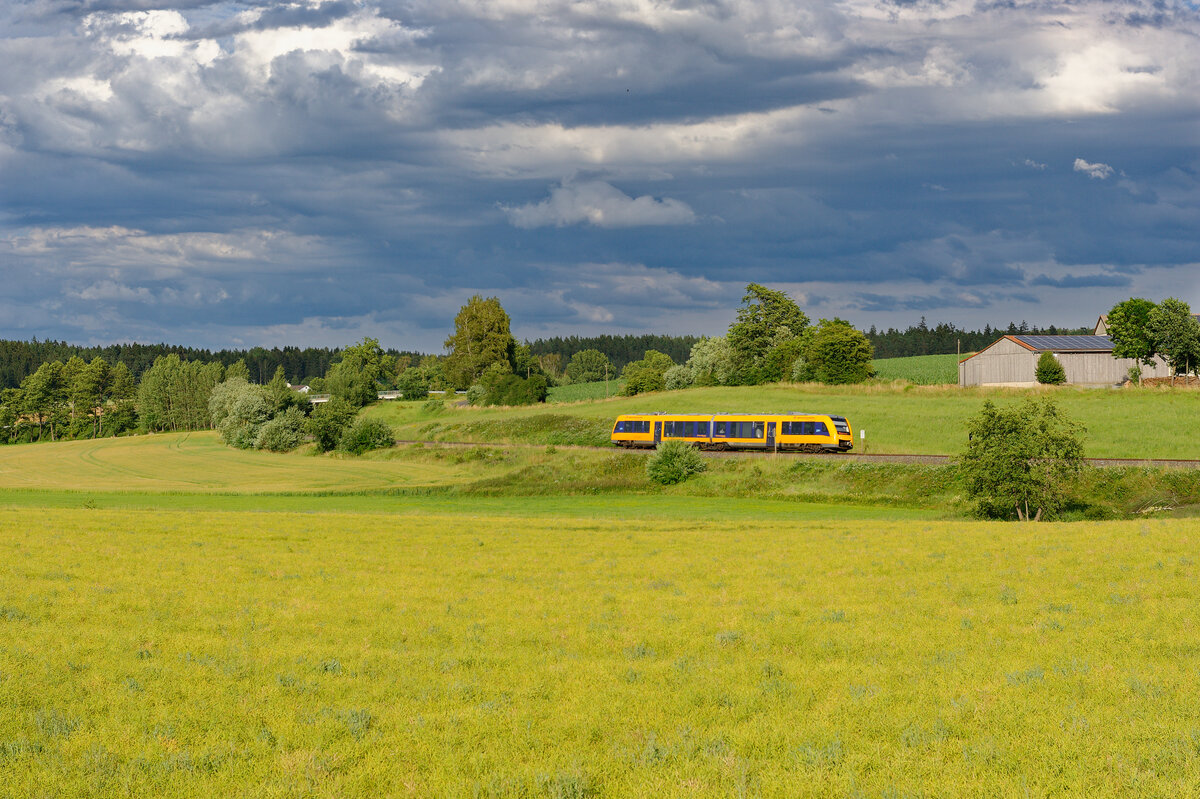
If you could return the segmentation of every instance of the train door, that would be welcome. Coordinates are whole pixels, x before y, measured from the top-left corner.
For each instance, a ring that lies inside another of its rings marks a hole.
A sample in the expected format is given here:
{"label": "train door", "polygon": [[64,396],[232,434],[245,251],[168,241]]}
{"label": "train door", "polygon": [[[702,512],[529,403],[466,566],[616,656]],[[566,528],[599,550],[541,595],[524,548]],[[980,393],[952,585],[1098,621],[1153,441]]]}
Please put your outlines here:
{"label": "train door", "polygon": [[766,435],[765,444],[767,449],[775,449],[776,427],[776,422],[771,421],[766,423]]}
{"label": "train door", "polygon": [[654,424],[654,443],[656,447],[661,441],[662,433],[662,422],[657,420]]}

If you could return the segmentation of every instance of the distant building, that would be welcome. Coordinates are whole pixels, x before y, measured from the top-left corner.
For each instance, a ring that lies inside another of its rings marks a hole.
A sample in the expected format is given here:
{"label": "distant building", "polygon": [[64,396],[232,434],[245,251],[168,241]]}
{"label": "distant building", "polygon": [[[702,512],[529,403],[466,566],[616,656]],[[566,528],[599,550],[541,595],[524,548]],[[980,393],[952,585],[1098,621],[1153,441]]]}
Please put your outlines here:
{"label": "distant building", "polygon": [[[1107,334],[1091,335],[1006,335],[991,345],[959,362],[959,386],[982,385],[1024,387],[1037,385],[1035,374],[1037,360],[1043,351],[1051,351],[1063,366],[1067,384],[1098,387],[1119,385],[1127,380],[1130,369],[1139,363],[1134,359],[1119,359],[1112,356],[1113,344]],[[1141,365],[1143,377],[1170,377],[1169,367],[1159,358],[1153,366]],[[1098,331],[1107,320],[1102,315],[1097,324]]]}

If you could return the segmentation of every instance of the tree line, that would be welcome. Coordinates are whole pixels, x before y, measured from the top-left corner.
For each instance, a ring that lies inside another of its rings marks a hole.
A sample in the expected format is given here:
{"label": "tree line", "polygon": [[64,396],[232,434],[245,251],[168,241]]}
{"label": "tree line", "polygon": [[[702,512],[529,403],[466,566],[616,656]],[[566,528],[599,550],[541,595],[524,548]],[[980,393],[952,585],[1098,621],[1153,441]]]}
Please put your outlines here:
{"label": "tree line", "polygon": [[[109,365],[123,364],[137,381],[161,357],[174,354],[182,360],[215,363],[228,367],[240,361],[246,365],[251,381],[262,384],[268,382],[279,368],[283,367],[285,379],[294,384],[305,383],[326,373],[342,352],[341,348],[285,347],[211,350],[177,345],[125,343],[102,346],[81,346],[59,341],[32,341],[0,340],[0,388],[14,388],[44,364],[58,361],[64,364],[75,356],[87,362],[99,358]],[[386,353],[393,357],[406,357],[415,362],[423,357],[420,353],[390,349]]]}
{"label": "tree line", "polygon": [[[137,381],[158,358],[175,353],[184,361],[216,362],[228,367],[241,360],[246,364],[251,382],[263,384],[270,380],[278,368],[283,367],[285,379],[294,384],[308,383],[324,375],[339,357],[342,348],[286,347],[212,350],[178,345],[125,343],[101,346],[79,346],[58,340],[0,340],[0,389],[16,387],[43,364],[79,357],[87,363],[99,357],[111,366],[122,363]],[[677,364],[685,362],[702,336],[654,334],[634,335],[604,335],[588,337],[572,336],[534,339],[523,343],[553,381],[562,379],[566,366],[577,353],[590,350],[603,354],[616,375],[629,363],[643,359],[648,350],[660,352]],[[1007,328],[986,326],[981,330],[967,330],[945,322],[929,327],[924,319],[904,330],[871,328],[865,333],[878,358],[979,351],[1003,334],[1077,334],[1091,332],[1091,328],[1030,327],[1026,322],[1008,324]],[[416,351],[387,348],[386,354],[417,364],[430,357]]]}
{"label": "tree line", "polygon": [[589,337],[571,336],[565,337],[539,338],[531,342],[525,342],[533,356],[555,355],[558,359],[557,363],[565,365],[578,353],[587,350],[594,350],[605,356],[617,374],[630,362],[644,358],[647,350],[654,350],[665,354],[675,362],[680,363],[686,360],[692,348],[702,337],[691,335],[676,336],[661,334],[628,335],[604,335]]}
{"label": "tree line", "polygon": [[876,358],[890,358],[926,355],[976,352],[993,343],[1002,335],[1071,335],[1090,334],[1094,328],[1062,328],[1052,325],[1044,328],[1032,327],[1024,320],[1019,324],[1010,322],[1007,328],[993,327],[988,323],[982,330],[967,330],[948,323],[940,323],[932,327],[928,326],[923,316],[919,323],[902,330],[891,328],[881,332],[873,324],[865,334],[873,347]]}

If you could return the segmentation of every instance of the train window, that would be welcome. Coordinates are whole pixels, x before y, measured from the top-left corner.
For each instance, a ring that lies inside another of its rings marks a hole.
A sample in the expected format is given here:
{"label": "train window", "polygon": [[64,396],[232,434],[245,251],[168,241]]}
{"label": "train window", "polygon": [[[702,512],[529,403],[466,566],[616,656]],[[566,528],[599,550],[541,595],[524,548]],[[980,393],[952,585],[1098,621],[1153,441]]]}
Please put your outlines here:
{"label": "train window", "polygon": [[640,421],[636,422],[637,426],[635,432],[644,433],[650,433],[650,421]]}
{"label": "train window", "polygon": [[764,423],[760,421],[756,421],[752,423],[753,427],[753,432],[752,437],[756,439],[764,438]]}
{"label": "train window", "polygon": [[618,421],[616,425],[615,432],[622,433],[626,432],[626,421]]}
{"label": "train window", "polygon": [[713,437],[726,437],[726,422],[719,421],[713,423]]}
{"label": "train window", "polygon": [[828,434],[826,425],[822,422],[814,422],[813,425],[813,435],[822,436],[827,436]]}

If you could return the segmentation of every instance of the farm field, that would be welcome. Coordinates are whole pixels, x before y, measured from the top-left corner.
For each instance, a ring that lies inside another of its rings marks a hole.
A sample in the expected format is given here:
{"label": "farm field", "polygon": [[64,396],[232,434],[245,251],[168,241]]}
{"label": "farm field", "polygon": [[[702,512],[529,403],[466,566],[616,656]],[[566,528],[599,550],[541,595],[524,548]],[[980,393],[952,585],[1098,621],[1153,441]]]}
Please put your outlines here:
{"label": "farm field", "polygon": [[818,411],[844,414],[857,432],[866,429],[866,453],[960,454],[966,444],[965,422],[989,399],[1001,405],[1032,396],[1052,396],[1064,412],[1087,428],[1083,446],[1088,457],[1125,458],[1200,458],[1200,439],[1180,432],[1200,429],[1200,392],[1163,389],[1129,389],[1117,390],[1065,388],[1019,389],[961,389],[956,386],[919,386],[900,382],[841,387],[806,384],[703,388],[540,407],[504,408],[451,408],[432,414],[417,403],[382,403],[366,410],[391,424],[401,439],[526,442],[530,443],[607,445],[613,419],[623,413],[761,410],[765,412]]}
{"label": "farm field", "polygon": [[1194,638],[1199,523],[1191,520],[1027,525],[915,521],[710,522],[433,515],[399,517],[385,525],[378,514],[4,508],[0,521],[0,796],[712,796],[947,795],[1186,796],[1200,783],[1199,651]]}
{"label": "farm field", "polygon": [[972,354],[968,352],[961,355],[953,354],[946,354],[878,359],[872,360],[872,366],[878,379],[889,381],[904,380],[917,385],[958,385],[958,362]]}

